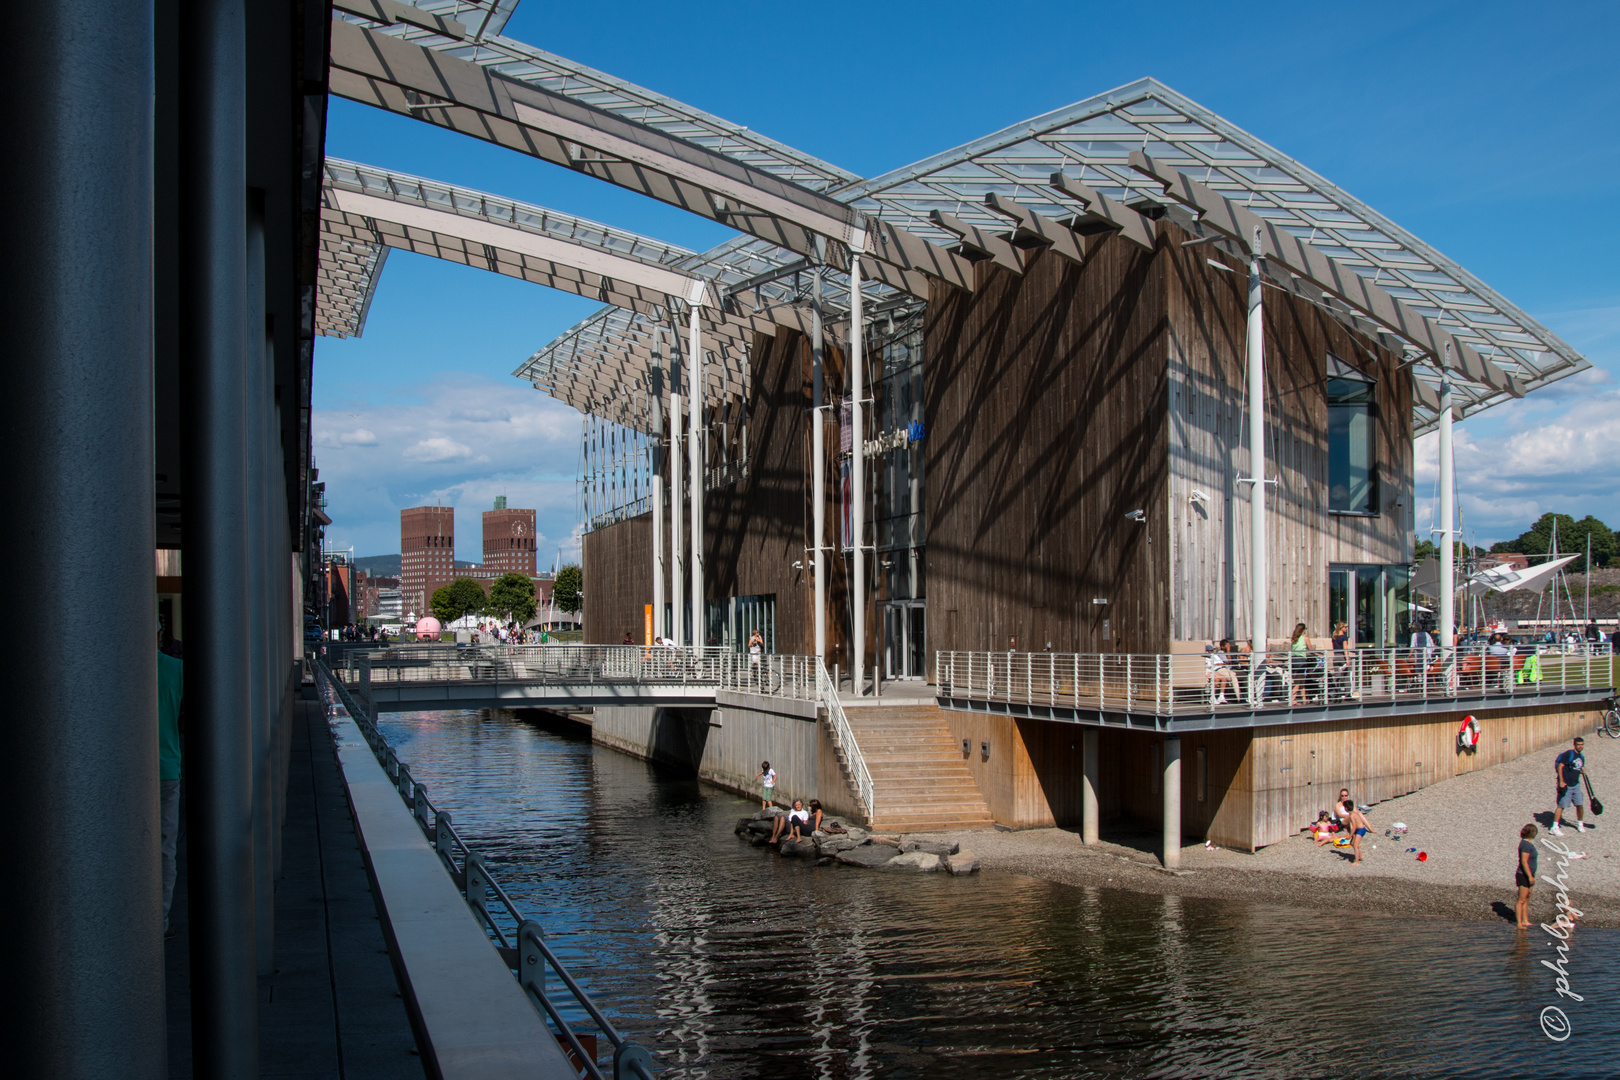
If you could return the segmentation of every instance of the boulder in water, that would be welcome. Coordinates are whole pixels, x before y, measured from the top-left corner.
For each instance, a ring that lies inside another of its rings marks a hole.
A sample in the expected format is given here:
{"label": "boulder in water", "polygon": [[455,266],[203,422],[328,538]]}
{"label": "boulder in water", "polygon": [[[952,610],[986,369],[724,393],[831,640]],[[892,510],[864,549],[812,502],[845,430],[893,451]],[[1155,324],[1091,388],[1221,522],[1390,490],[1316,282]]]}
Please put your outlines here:
{"label": "boulder in water", "polygon": [[895,856],[884,865],[887,869],[906,870],[921,872],[933,872],[939,869],[941,860],[938,855],[922,851],[912,851]]}
{"label": "boulder in water", "polygon": [[772,833],[774,826],[771,820],[767,819],[765,820],[754,820],[749,822],[747,827],[752,833],[768,836]]}
{"label": "boulder in water", "polygon": [[953,843],[908,839],[901,842],[900,849],[903,854],[916,851],[926,852],[943,858],[957,853],[960,845]]}
{"label": "boulder in water", "polygon": [[840,864],[864,868],[876,868],[886,865],[896,854],[897,849],[884,845],[862,845],[843,851],[838,852],[833,856]]}
{"label": "boulder in water", "polygon": [[819,840],[820,850],[825,854],[832,854],[842,851],[846,851],[860,846],[857,842],[846,837],[832,836],[834,837],[825,837]]}
{"label": "boulder in water", "polygon": [[966,875],[979,870],[979,861],[971,851],[959,851],[948,856],[945,861],[945,867],[952,875]]}
{"label": "boulder in water", "polygon": [[785,839],[780,842],[778,849],[779,854],[788,857],[813,856],[817,854],[815,843],[811,840],[806,839],[798,841],[794,841],[790,839]]}

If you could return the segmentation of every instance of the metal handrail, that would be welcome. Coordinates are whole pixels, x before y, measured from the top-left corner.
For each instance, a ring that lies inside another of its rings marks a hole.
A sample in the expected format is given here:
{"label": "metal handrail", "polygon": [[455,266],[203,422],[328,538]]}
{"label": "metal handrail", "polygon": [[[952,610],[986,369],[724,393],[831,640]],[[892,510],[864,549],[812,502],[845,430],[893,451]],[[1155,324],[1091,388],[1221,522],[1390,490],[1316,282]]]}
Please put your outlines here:
{"label": "metal handrail", "polygon": [[1236,652],[1219,659],[1212,653],[1161,654],[1047,653],[940,651],[935,655],[939,697],[959,700],[1071,708],[1164,717],[1320,709],[1337,704],[1413,704],[1502,699],[1551,692],[1605,691],[1611,686],[1610,645],[1479,646],[1444,649],[1437,646]]}
{"label": "metal handrail", "polygon": [[[411,777],[409,765],[400,760],[372,718],[318,655],[310,660],[324,699],[341,706],[358,728],[467,901],[488,932],[532,1002],[555,1024],[591,1080],[608,1080],[544,990],[544,972],[531,951],[525,954],[525,942],[533,945],[614,1048],[614,1080],[628,1080],[633,1076],[654,1080],[651,1055],[643,1047],[619,1033],[543,939],[543,931],[539,924],[526,917],[488,869],[482,858],[467,845],[453,828],[451,815],[432,806],[425,787]],[[515,945],[489,910],[489,897],[496,899],[517,928]],[[525,967],[541,968],[530,975]]]}
{"label": "metal handrail", "polygon": [[818,696],[824,708],[835,745],[842,751],[869,822],[876,821],[875,789],[871,775],[838,695],[837,683],[830,676],[821,658],[815,657]]}

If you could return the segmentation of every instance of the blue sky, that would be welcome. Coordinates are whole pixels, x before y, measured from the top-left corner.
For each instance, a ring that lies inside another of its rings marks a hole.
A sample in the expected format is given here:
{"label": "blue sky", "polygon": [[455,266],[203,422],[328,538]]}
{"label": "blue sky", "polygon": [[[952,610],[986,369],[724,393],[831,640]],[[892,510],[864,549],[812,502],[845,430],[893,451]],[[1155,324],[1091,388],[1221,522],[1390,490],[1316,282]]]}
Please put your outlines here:
{"label": "blue sky", "polygon": [[[1620,194],[1619,4],[1366,3],[1357,5],[863,4],[569,5],[523,0],[506,33],[729,119],[863,175],[875,175],[1143,76],[1154,76],[1328,177],[1474,272],[1590,358],[1595,370],[1462,425],[1458,443],[1464,521],[1473,540],[1511,538],[1545,509],[1620,519],[1620,228],[1611,209]],[[398,509],[439,500],[458,506],[458,557],[478,559],[478,514],[497,494],[538,510],[543,550],[577,552],[578,414],[509,375],[525,358],[594,309],[592,302],[474,269],[398,252],[391,254],[362,339],[319,339],[315,356],[315,449],[335,520],[328,540],[366,555],[398,551]],[[603,183],[405,118],[333,99],[326,152],[546,205],[701,250],[729,238],[728,229]],[[1433,486],[1432,447],[1419,445],[1418,529],[1427,530]]]}

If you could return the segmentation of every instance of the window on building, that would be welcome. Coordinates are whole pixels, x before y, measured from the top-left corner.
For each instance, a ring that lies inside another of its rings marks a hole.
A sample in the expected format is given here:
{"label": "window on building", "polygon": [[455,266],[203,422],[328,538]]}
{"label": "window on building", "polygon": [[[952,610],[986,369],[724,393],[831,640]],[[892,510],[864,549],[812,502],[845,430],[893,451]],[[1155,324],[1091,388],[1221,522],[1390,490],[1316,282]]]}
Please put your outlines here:
{"label": "window on building", "polygon": [[1340,514],[1377,514],[1377,467],[1375,451],[1376,423],[1375,384],[1362,378],[1329,377],[1326,383],[1329,427],[1329,509]]}

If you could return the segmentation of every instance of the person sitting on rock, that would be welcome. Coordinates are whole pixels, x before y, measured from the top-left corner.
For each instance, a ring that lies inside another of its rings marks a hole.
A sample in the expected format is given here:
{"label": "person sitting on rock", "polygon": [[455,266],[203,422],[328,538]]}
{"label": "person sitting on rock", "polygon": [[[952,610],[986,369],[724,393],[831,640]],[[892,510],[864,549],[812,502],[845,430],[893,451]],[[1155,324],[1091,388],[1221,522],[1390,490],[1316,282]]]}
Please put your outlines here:
{"label": "person sitting on rock", "polygon": [[777,818],[774,824],[771,843],[775,843],[784,838],[797,842],[801,840],[801,831],[808,826],[810,814],[805,810],[803,800],[795,799],[791,810],[787,815]]}
{"label": "person sitting on rock", "polygon": [[816,798],[809,801],[809,816],[805,828],[811,835],[818,831],[822,831],[824,827],[823,823],[825,815],[822,805]]}

